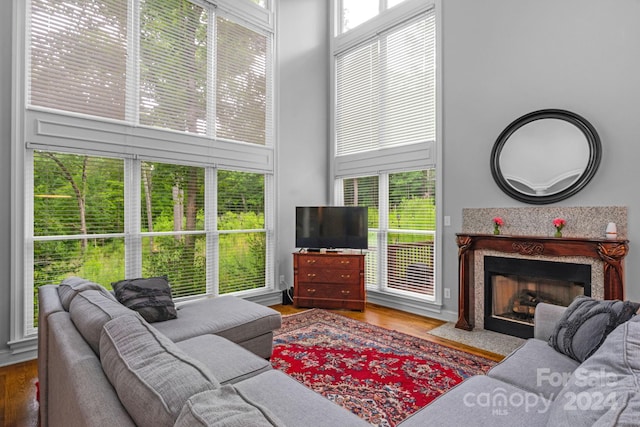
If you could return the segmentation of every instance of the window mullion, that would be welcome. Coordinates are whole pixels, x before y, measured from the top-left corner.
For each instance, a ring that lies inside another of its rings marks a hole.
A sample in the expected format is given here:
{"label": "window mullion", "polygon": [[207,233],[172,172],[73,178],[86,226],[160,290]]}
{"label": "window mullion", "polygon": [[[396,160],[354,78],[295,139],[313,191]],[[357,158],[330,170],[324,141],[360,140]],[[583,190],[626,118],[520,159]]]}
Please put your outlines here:
{"label": "window mullion", "polygon": [[209,42],[207,45],[208,65],[209,63],[208,72],[206,107],[206,119],[208,124],[207,129],[207,135],[211,138],[216,138],[217,132],[215,124],[216,122],[216,101],[217,97],[216,88],[217,87],[216,78],[217,74],[216,69],[216,56],[217,52],[216,33],[216,11],[213,7],[208,10],[208,31],[207,35]]}
{"label": "window mullion", "polygon": [[127,31],[128,29],[127,40],[127,47],[126,82],[126,94],[125,92],[126,104],[125,113],[126,115],[125,120],[130,123],[139,124],[139,111],[138,104],[140,97],[140,70],[139,63],[140,41],[140,0],[130,0],[129,5]]}
{"label": "window mullion", "polygon": [[126,278],[133,278],[142,277],[142,260],[141,215],[141,160],[125,159],[124,164],[124,188],[125,222],[124,226],[125,232],[125,272]]}
{"label": "window mullion", "polygon": [[388,270],[388,239],[389,217],[389,174],[383,173],[379,175],[378,205],[379,207],[379,217],[378,248],[378,269],[379,287],[384,290],[387,286],[388,280],[387,274]]}
{"label": "window mullion", "polygon": [[217,230],[217,169],[213,167],[207,167],[205,170],[205,196],[204,200],[205,208],[206,253],[207,264],[206,271],[206,292],[217,296],[219,293],[219,283],[218,279],[219,265],[218,259],[219,255],[219,234]]}

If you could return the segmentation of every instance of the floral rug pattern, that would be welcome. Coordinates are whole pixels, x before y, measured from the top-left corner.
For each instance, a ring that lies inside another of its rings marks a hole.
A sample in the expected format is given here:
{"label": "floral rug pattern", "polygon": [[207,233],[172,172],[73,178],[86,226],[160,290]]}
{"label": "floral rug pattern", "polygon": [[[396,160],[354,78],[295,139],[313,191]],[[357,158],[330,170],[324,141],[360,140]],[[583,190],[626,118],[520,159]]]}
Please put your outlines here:
{"label": "floral rug pattern", "polygon": [[282,371],[328,399],[346,408],[375,426],[394,426],[467,377],[485,373],[496,363],[490,360],[418,338],[348,318],[326,310],[313,309],[304,312],[283,317],[283,327],[275,333],[273,354],[271,360],[273,367]]}

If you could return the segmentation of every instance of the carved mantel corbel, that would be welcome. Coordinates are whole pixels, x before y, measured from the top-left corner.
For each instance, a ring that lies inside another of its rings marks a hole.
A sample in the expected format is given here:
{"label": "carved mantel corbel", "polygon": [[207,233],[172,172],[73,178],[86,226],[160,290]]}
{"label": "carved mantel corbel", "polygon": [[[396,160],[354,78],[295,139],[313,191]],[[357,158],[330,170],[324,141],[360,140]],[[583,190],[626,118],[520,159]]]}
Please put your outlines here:
{"label": "carved mantel corbel", "polygon": [[627,242],[598,243],[597,249],[599,257],[604,263],[604,279],[605,283],[610,283],[609,287],[605,286],[605,299],[617,299],[622,300],[624,297],[624,281],[623,260],[628,252],[628,246]]}

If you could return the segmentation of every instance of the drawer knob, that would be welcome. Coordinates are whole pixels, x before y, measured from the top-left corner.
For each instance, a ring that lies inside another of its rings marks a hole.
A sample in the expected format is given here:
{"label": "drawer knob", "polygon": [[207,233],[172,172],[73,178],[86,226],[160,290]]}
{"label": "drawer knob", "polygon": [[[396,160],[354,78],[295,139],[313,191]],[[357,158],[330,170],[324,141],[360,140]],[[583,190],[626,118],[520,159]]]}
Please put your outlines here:
{"label": "drawer knob", "polygon": [[349,278],[352,276],[349,274],[343,274],[342,273],[341,278]]}
{"label": "drawer knob", "polygon": [[308,288],[307,291],[309,293],[315,293],[316,291],[316,289],[312,288]]}
{"label": "drawer knob", "polygon": [[348,260],[341,260],[341,264],[350,264],[350,261]]}
{"label": "drawer knob", "polygon": [[307,263],[309,264],[313,264],[317,262],[317,260],[313,259],[307,259]]}
{"label": "drawer knob", "polygon": [[314,273],[309,273],[308,272],[307,277],[312,278],[316,277],[316,274]]}
{"label": "drawer knob", "polygon": [[340,292],[344,295],[346,295],[350,294],[350,291],[349,290],[343,290]]}

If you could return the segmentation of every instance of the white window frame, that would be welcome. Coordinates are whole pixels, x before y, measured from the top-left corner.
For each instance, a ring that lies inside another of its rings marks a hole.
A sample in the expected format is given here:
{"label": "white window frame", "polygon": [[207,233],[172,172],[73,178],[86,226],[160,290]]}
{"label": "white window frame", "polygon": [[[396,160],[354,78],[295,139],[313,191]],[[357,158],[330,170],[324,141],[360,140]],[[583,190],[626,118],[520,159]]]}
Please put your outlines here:
{"label": "white window frame", "polygon": [[[269,8],[263,8],[248,1],[228,0],[192,0],[196,2],[214,4],[218,13],[271,37],[267,66],[271,76],[267,89],[268,109],[266,134],[268,142],[265,146],[214,139],[210,137],[128,124],[119,121],[86,116],[75,113],[53,111],[43,108],[27,107],[28,38],[26,18],[30,0],[12,0],[13,24],[12,74],[11,187],[11,292],[9,349],[14,354],[23,354],[36,350],[36,334],[27,330],[27,314],[33,305],[33,297],[26,294],[26,283],[33,284],[32,267],[33,206],[32,202],[33,172],[32,150],[36,149],[94,155],[116,156],[127,160],[130,166],[142,160],[260,173],[265,174],[265,231],[267,239],[265,278],[266,288],[241,292],[242,296],[256,296],[273,290],[276,284],[272,260],[275,252],[275,185],[274,172],[275,110],[274,87],[276,79],[275,60],[275,45],[274,0],[268,0]],[[129,81],[127,91],[135,91],[135,82]],[[134,265],[126,274],[134,273],[137,269]],[[130,62],[127,67],[136,67]],[[213,261],[217,269],[217,258]]]}
{"label": "white window frame", "polygon": [[[369,176],[424,169],[436,167],[436,213],[437,223],[435,237],[435,298],[427,300],[369,287],[368,301],[424,315],[440,313],[443,305],[443,285],[440,272],[442,271],[442,257],[438,256],[442,250],[442,232],[440,232],[442,213],[442,143],[443,139],[442,106],[442,41],[442,0],[407,0],[389,9],[383,10],[379,15],[344,33],[338,34],[341,27],[341,0],[335,0],[332,4],[332,32],[330,65],[331,81],[334,82],[331,97],[331,119],[332,138],[330,146],[330,159],[331,199],[336,203],[342,203],[342,179],[362,176]],[[336,156],[336,124],[335,117],[337,105],[335,56],[355,47],[385,30],[408,20],[433,8],[435,10],[436,38],[436,141],[412,144],[355,154]],[[387,272],[379,270],[379,274]]]}

